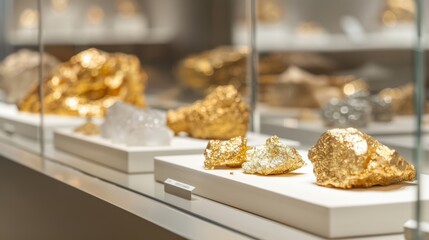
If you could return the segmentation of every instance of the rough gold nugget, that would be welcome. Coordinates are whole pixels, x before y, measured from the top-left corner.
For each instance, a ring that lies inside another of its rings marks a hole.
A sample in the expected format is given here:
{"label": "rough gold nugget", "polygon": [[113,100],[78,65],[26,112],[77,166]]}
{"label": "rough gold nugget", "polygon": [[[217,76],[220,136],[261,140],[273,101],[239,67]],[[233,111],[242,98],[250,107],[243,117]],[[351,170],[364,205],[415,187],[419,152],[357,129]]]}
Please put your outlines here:
{"label": "rough gold nugget", "polygon": [[239,136],[245,136],[247,131],[249,114],[249,107],[243,102],[239,93],[231,84],[226,86],[219,86],[204,99],[204,100],[196,102],[192,105],[173,110],[168,111],[167,116],[167,124],[176,134],[180,132],[187,132],[191,137],[206,139],[215,139],[224,140]]}
{"label": "rough gold nugget", "polygon": [[239,136],[226,141],[216,140],[210,140],[204,152],[205,159],[204,164],[206,169],[213,169],[216,167],[224,166],[233,167],[241,167],[242,163],[246,161],[247,139],[244,137]]}
{"label": "rough gold nugget", "polygon": [[[45,81],[43,87],[44,112],[50,114],[82,116],[104,116],[107,108],[111,106],[115,101],[121,100],[141,107],[145,106],[143,95],[144,86],[147,80],[147,75],[141,67],[138,58],[134,56],[118,53],[109,54],[93,48],[81,52],[73,57],[68,61],[58,66]],[[38,90],[36,87],[18,106],[21,111],[34,112],[38,113],[40,110],[40,103],[38,95]]]}
{"label": "rough gold nugget", "polygon": [[416,175],[414,167],[395,151],[382,144],[372,137],[353,128],[345,129],[332,129],[325,132],[318,141],[315,146],[309,150],[308,156],[314,167],[314,172],[317,179],[317,184],[322,186],[342,188],[369,187],[376,185],[387,185],[397,183],[403,181],[413,181]]}
{"label": "rough gold nugget", "polygon": [[280,142],[280,139],[276,136],[272,136],[266,140],[265,145],[251,148],[247,151],[247,159],[245,163],[243,163],[242,167],[245,173],[255,174],[254,173],[265,175],[284,174],[295,170],[305,165],[305,163],[300,155],[296,149],[288,146]]}

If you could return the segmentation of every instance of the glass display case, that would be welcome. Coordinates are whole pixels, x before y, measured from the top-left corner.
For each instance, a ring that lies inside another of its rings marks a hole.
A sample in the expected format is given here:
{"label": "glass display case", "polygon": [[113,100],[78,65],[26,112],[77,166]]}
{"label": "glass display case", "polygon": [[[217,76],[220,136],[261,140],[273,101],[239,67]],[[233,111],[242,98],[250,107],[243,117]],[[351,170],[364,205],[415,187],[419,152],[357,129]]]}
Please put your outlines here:
{"label": "glass display case", "polygon": [[[380,237],[404,234],[408,240],[416,227],[408,220],[417,219],[417,229],[429,218],[429,213],[423,206],[428,204],[429,196],[423,187],[428,181],[429,168],[426,151],[427,115],[425,64],[426,43],[419,32],[424,21],[422,1],[402,0],[326,0],[322,2],[314,0],[203,0],[180,1],[174,0],[62,0],[16,1],[0,0],[0,98],[0,141],[40,154],[47,161],[59,163],[172,207],[180,211],[250,238],[268,238],[281,236],[284,225],[292,227],[302,239]],[[248,228],[204,208],[214,205],[225,213],[234,213],[275,228],[273,232],[253,226]],[[191,200],[170,197],[178,192]]]}

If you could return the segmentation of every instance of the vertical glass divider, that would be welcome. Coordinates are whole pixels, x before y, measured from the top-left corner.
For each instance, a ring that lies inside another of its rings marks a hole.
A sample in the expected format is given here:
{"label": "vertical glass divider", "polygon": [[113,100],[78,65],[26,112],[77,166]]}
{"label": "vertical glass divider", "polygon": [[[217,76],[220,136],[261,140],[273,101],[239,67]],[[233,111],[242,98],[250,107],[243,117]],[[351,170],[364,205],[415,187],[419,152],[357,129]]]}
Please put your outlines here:
{"label": "vertical glass divider", "polygon": [[247,0],[246,9],[247,7],[247,19],[249,19],[248,25],[249,41],[248,47],[247,76],[247,92],[249,100],[250,110],[250,131],[255,132],[260,132],[260,118],[259,113],[257,108],[258,96],[258,80],[259,76],[258,69],[258,53],[256,45],[256,0]]}
{"label": "vertical glass divider", "polygon": [[39,132],[38,131],[39,138],[40,154],[43,158],[44,156],[44,152],[45,148],[44,141],[44,114],[43,81],[43,57],[44,53],[43,32],[43,12],[42,1],[44,0],[38,0],[37,3],[37,7],[39,14],[38,21],[38,25],[37,42],[39,54],[39,60],[38,83],[38,91],[40,106],[40,113],[39,111],[40,117],[40,124],[38,128]]}
{"label": "vertical glass divider", "polygon": [[416,195],[415,218],[417,226],[416,227],[416,231],[413,238],[417,240],[420,239],[421,233],[421,206],[420,202],[422,185],[420,178],[422,163],[423,158],[424,160],[424,152],[422,148],[422,117],[424,113],[425,91],[425,67],[423,34],[422,30],[423,26],[423,0],[415,0],[416,18],[415,17],[416,27],[416,35],[414,53],[414,66],[415,98],[416,124],[415,146],[415,150],[414,154],[415,158],[416,175],[418,183],[417,188]]}

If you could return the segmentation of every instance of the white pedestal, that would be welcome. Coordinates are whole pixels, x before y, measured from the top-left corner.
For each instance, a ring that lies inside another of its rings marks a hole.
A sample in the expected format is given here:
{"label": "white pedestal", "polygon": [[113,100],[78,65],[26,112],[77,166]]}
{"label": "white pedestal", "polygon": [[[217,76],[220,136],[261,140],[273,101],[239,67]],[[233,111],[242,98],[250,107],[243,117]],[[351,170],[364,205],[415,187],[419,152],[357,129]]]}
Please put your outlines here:
{"label": "white pedestal", "polygon": [[[274,119],[266,119],[261,125],[261,132],[265,134],[277,134],[278,136],[298,141],[305,145],[314,145],[324,131],[333,128],[324,126],[323,122],[318,120],[312,121],[298,121],[297,119],[289,118],[278,119],[272,118]],[[367,127],[359,128],[359,130],[377,138],[379,136],[413,134],[415,131],[415,118],[411,116],[396,116],[392,122],[371,122]],[[425,127],[424,131],[429,133],[429,127]]]}
{"label": "white pedestal", "polygon": [[[310,164],[289,174],[274,176],[265,176],[244,174],[241,169],[206,170],[203,167],[204,155],[188,155],[184,156],[155,157],[155,180],[162,182],[170,178],[196,187],[193,193],[282,223],[325,237],[333,238],[383,234],[402,233],[404,222],[412,217],[416,195],[416,183],[404,183],[381,187],[374,187],[366,189],[356,189],[346,190],[322,187],[315,184],[315,178]],[[422,196],[425,205],[429,204],[429,191],[424,189]],[[424,185],[429,185],[429,176],[425,175],[421,179]],[[299,151],[307,161],[307,151]],[[429,208],[424,208],[423,215],[429,215]]]}
{"label": "white pedestal", "polygon": [[[41,139],[39,129],[41,125],[41,118],[39,114],[33,114],[21,112],[15,112],[17,113],[0,114],[0,129],[10,135],[18,135],[37,141]],[[56,128],[73,127],[78,126],[82,124],[86,121],[84,118],[76,117],[69,117],[49,115],[44,115],[44,141],[52,141],[53,137],[53,132]]]}
{"label": "white pedestal", "polygon": [[[99,136],[86,136],[82,134],[74,132],[70,129],[55,130],[54,142],[55,147],[64,151],[107,166],[127,173],[153,172],[154,168],[153,160],[155,156],[194,154],[202,154],[207,145],[208,141],[194,138],[177,136],[173,138],[171,145],[167,146],[128,146],[124,144],[113,143],[108,139],[103,138]],[[263,144],[268,136],[252,134],[248,134],[248,145],[258,145]],[[285,140],[286,143],[292,146],[299,146],[298,142]]]}

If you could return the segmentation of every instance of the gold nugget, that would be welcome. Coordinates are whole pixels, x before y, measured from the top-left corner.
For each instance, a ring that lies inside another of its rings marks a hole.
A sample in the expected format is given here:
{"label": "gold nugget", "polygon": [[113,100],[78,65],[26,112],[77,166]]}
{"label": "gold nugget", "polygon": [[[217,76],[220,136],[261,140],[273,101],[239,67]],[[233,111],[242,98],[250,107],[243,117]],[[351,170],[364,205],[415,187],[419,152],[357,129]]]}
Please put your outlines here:
{"label": "gold nugget", "polygon": [[[50,114],[54,114],[76,116],[93,116],[97,117],[104,116],[107,108],[115,102],[120,100],[142,107],[146,105],[142,94],[147,80],[147,75],[141,67],[138,58],[134,56],[118,53],[109,54],[93,48],[84,51],[72,57],[69,61],[59,65],[45,81],[43,87],[44,112]],[[38,95],[38,90],[36,87],[17,107],[22,111],[39,113],[40,109],[40,103]]]}
{"label": "gold nugget", "polygon": [[225,140],[239,136],[245,136],[247,131],[249,114],[249,107],[243,102],[239,93],[231,84],[227,86],[219,86],[204,99],[205,100],[195,102],[193,105],[180,108],[176,110],[170,110],[167,114],[167,125],[177,134],[181,132],[186,132],[191,136],[196,138]]}
{"label": "gold nugget", "polygon": [[247,139],[244,137],[239,136],[226,141],[216,140],[210,140],[204,152],[205,159],[204,164],[206,169],[213,169],[217,167],[225,166],[233,168],[240,167],[242,163],[246,161]]}
{"label": "gold nugget", "polygon": [[91,118],[87,118],[87,120],[83,125],[79,126],[78,127],[74,129],[74,132],[82,133],[82,134],[90,136],[93,135],[99,135],[100,133],[100,127],[97,125],[93,123]]}
{"label": "gold nugget", "polygon": [[280,142],[280,139],[276,136],[272,136],[266,140],[265,145],[252,148],[248,150],[246,155],[247,159],[245,163],[243,163],[242,168],[245,173],[256,174],[269,175],[282,174],[290,172],[295,170],[305,165],[305,163],[300,155],[296,149],[288,146]]}
{"label": "gold nugget", "polygon": [[368,187],[376,185],[387,185],[397,183],[403,181],[413,181],[416,175],[414,167],[395,151],[382,144],[372,137],[353,128],[345,129],[332,129],[325,132],[318,141],[315,146],[309,150],[308,156],[314,167],[314,173],[316,177],[318,185],[341,188]]}

